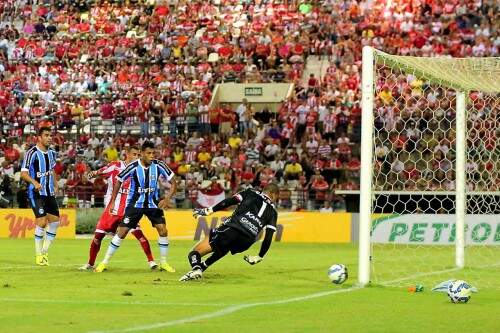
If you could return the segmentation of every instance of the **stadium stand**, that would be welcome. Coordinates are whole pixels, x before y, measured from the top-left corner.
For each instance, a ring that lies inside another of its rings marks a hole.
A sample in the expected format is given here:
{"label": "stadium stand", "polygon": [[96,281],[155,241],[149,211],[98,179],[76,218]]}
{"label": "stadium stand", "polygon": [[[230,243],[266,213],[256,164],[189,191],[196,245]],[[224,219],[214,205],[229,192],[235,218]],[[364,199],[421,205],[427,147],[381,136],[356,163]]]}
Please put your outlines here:
{"label": "stadium stand", "polygon": [[[184,208],[197,206],[198,191],[232,193],[250,186],[258,187],[275,180],[281,186],[280,205],[288,209],[345,209],[344,197],[335,194],[335,190],[355,190],[359,188],[361,110],[360,105],[360,64],[362,47],[367,44],[392,54],[423,56],[479,57],[497,56],[500,43],[498,5],[495,1],[443,0],[343,1],[243,1],[217,0],[210,1],[160,0],[101,1],[85,0],[8,0],[0,2],[0,189],[4,200],[0,204],[26,207],[23,185],[19,183],[20,160],[33,141],[37,127],[49,125],[58,130],[53,142],[60,156],[56,170],[60,177],[61,197],[65,205],[100,206],[105,188],[104,181],[87,182],[84,173],[119,157],[122,148],[151,138],[158,148],[158,157],[167,162],[180,178],[176,204]],[[426,137],[424,122],[410,121],[432,112],[438,114],[443,102],[429,93],[426,105],[401,105],[394,101],[411,100],[412,94],[423,94],[422,82],[409,77],[382,88],[376,100],[377,126],[385,126],[391,144],[411,153],[423,141],[430,149],[429,160],[446,174],[446,161],[455,133],[444,127],[441,138]],[[223,82],[288,82],[294,84],[295,93],[274,113],[243,101],[235,108],[222,104],[209,109],[213,86]],[[410,170],[413,166],[389,158],[390,163],[379,167],[390,168],[395,182],[399,181],[398,173],[405,173],[407,179],[420,176]],[[302,77],[310,59],[321,59],[328,64],[322,76]],[[491,135],[492,150],[497,144],[498,128],[478,128],[476,135]],[[376,141],[376,155],[384,161],[388,148]],[[408,184],[401,180],[397,188],[408,189]],[[448,182],[443,189],[453,190],[453,182]],[[441,114],[452,122],[454,114]],[[484,105],[498,114],[498,107]],[[390,134],[395,127],[400,135]]]}

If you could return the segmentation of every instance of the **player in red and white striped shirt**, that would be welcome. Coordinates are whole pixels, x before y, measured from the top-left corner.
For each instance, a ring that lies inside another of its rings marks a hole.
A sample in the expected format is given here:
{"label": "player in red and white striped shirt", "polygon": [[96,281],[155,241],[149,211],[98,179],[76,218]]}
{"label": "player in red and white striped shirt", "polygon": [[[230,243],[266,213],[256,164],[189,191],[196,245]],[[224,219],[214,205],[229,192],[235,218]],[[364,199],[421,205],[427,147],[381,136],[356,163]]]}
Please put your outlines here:
{"label": "player in red and white striped shirt", "polygon": [[[130,184],[130,180],[123,183],[119,193],[114,201],[110,202],[112,190],[116,182],[117,175],[131,162],[135,160],[139,157],[140,150],[136,146],[131,146],[127,148],[125,161],[114,161],[98,170],[89,172],[88,178],[93,178],[99,176],[107,179],[108,189],[104,199],[105,208],[96,227],[90,247],[89,258],[88,263],[81,267],[80,270],[92,270],[103,239],[108,232],[114,234],[124,215],[126,206],[127,196]],[[158,267],[154,260],[151,250],[149,242],[139,227],[131,231],[140,243],[146,256],[151,270]],[[110,213],[110,205],[113,205],[113,214]]]}

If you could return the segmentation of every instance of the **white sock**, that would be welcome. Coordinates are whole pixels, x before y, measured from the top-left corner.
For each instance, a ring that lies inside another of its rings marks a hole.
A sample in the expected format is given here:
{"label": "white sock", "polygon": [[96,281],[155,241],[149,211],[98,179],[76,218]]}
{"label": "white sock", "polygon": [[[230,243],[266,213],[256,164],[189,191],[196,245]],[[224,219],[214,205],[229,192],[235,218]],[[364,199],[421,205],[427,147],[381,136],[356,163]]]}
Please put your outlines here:
{"label": "white sock", "polygon": [[42,246],[45,229],[36,225],[35,228],[34,235],[35,243],[35,247],[36,255],[41,255],[42,253]]}
{"label": "white sock", "polygon": [[160,250],[160,262],[162,263],[166,263],[166,259],[167,257],[169,244],[168,237],[159,237],[158,242],[158,243]]}
{"label": "white sock", "polygon": [[57,221],[55,222],[48,223],[48,225],[45,236],[45,240],[43,244],[42,254],[43,253],[47,253],[52,241],[56,238],[57,229],[60,223]]}
{"label": "white sock", "polygon": [[115,252],[120,246],[122,241],[123,241],[118,235],[114,235],[113,239],[111,241],[104,258],[102,262],[105,264],[107,264],[110,262],[109,261]]}

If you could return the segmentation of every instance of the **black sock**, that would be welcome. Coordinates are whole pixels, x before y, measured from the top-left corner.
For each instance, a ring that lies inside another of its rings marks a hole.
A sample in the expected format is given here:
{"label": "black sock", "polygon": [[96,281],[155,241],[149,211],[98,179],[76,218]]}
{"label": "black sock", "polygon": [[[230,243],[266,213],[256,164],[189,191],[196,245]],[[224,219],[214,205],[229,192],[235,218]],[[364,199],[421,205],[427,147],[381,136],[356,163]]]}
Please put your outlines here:
{"label": "black sock", "polygon": [[201,256],[199,252],[195,251],[191,251],[188,255],[188,259],[193,270],[196,269],[201,269]]}
{"label": "black sock", "polygon": [[218,252],[214,252],[210,257],[206,259],[204,263],[205,269],[206,269],[218,260],[223,257],[227,254],[227,252],[223,253]]}

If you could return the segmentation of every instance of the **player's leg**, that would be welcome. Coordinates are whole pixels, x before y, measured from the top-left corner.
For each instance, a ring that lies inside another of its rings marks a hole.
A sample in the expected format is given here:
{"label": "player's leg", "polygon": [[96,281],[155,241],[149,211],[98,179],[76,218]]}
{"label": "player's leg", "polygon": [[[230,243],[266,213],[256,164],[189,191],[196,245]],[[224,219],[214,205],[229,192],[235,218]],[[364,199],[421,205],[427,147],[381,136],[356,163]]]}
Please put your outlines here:
{"label": "player's leg", "polygon": [[147,258],[148,262],[149,265],[151,269],[156,269],[158,266],[154,260],[149,241],[143,233],[139,226],[137,228],[131,231],[131,232],[136,238],[139,242]]}
{"label": "player's leg", "polygon": [[205,268],[202,262],[201,258],[206,255],[213,252],[213,250],[209,242],[209,237],[205,237],[195,245],[189,253],[188,256],[188,260],[191,266],[192,270],[199,269],[204,270]]}
{"label": "player's leg", "polygon": [[101,215],[97,224],[94,232],[94,236],[90,244],[89,255],[88,263],[79,268],[79,270],[93,270],[96,259],[101,247],[102,241],[107,233],[116,233],[117,228],[120,221],[115,215],[110,214],[108,207],[106,207]]}
{"label": "player's leg", "polygon": [[159,209],[150,209],[146,214],[154,227],[156,228],[159,236],[158,241],[160,252],[160,270],[164,270],[170,272],[175,272],[175,269],[167,263],[168,250],[169,248],[168,231],[166,227],[166,223],[163,210]]}
{"label": "player's leg", "polygon": [[44,235],[45,235],[45,228],[47,224],[47,212],[45,211],[43,202],[39,195],[34,194],[30,194],[29,198],[30,204],[35,216],[35,228],[34,232],[35,248],[35,264],[42,266],[47,265],[44,257],[42,252]]}
{"label": "player's leg", "polygon": [[44,207],[47,214],[47,225],[44,243],[43,242],[42,254],[47,264],[49,263],[48,254],[49,249],[56,236],[58,228],[60,224],[59,219],[60,221],[60,216],[58,207],[57,202],[55,197],[45,197],[44,202]]}
{"label": "player's leg", "polygon": [[223,257],[228,253],[231,248],[234,241],[233,235],[235,230],[227,226],[222,225],[215,229],[211,230],[209,237],[209,245],[213,252],[211,256],[201,263],[201,267],[204,272],[210,266]]}
{"label": "player's leg", "polygon": [[35,247],[35,264],[42,266],[47,266],[48,264],[45,259],[42,252],[45,233],[45,228],[47,224],[47,216],[42,216],[44,217],[35,218],[35,229],[34,233]]}
{"label": "player's leg", "polygon": [[96,229],[94,233],[94,237],[91,241],[89,251],[89,258],[87,263],[78,269],[82,270],[93,270],[96,259],[101,247],[102,241],[106,235],[107,234],[103,231],[98,229]]}
{"label": "player's leg", "polygon": [[[207,268],[227,254],[229,250],[228,250],[227,246],[231,239],[228,232],[230,228],[226,226],[222,226],[211,230],[209,237],[206,237],[194,246],[192,250],[188,255],[188,259],[192,268],[192,270],[188,272],[179,279],[179,281],[187,281],[201,278],[203,273]],[[213,254],[204,262],[200,261],[202,257],[209,253]]]}
{"label": "player's leg", "polygon": [[107,266],[110,260],[116,251],[120,246],[123,240],[131,229],[135,228],[138,224],[144,212],[140,209],[131,208],[126,211],[123,219],[119,225],[116,233],[112,239],[108,248],[105,256],[102,262],[95,268],[94,272],[101,272],[107,269]]}

